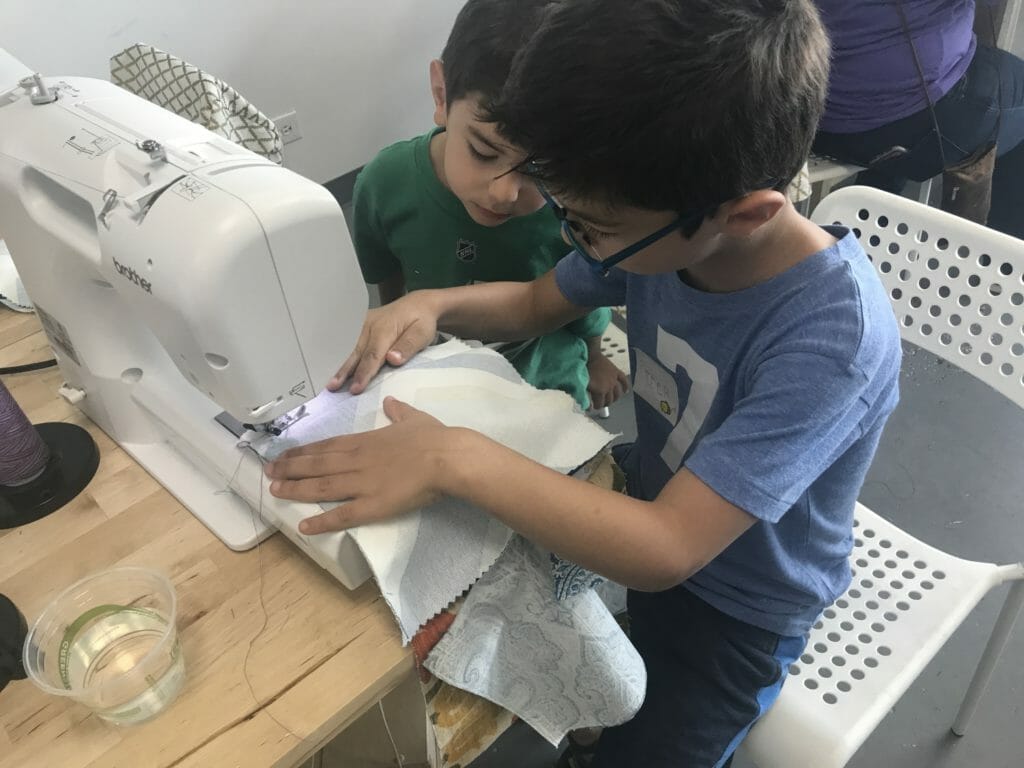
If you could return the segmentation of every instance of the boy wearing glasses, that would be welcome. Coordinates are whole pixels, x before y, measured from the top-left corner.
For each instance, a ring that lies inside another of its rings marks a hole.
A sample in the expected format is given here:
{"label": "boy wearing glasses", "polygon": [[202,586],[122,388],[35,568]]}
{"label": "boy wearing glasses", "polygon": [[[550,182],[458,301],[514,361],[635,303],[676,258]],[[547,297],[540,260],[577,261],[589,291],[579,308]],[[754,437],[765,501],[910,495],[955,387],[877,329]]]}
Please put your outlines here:
{"label": "boy wearing glasses", "polygon": [[[497,281],[529,281],[549,271],[567,251],[554,218],[547,210],[534,183],[513,168],[520,153],[501,135],[487,115],[487,106],[501,91],[516,52],[535,29],[540,12],[551,0],[469,0],[458,16],[440,60],[431,61],[430,78],[437,128],[425,135],[384,148],[358,176],[353,201],[353,240],[365,280],[378,285],[382,304],[388,304],[410,291]],[[566,390],[584,408],[605,408],[620,397],[629,385],[624,374],[601,353],[601,338],[610,319],[610,310],[601,308],[548,333],[499,348],[527,381],[539,388]]]}
{"label": "boy wearing glasses", "polygon": [[817,615],[848,587],[854,503],[884,426],[898,398],[900,337],[886,294],[853,233],[842,227],[821,228],[800,216],[780,190],[797,173],[807,154],[824,103],[829,45],[811,0],[567,0],[551,4],[489,113],[504,137],[524,150],[519,169],[536,179],[558,210],[576,249],[548,274],[528,284],[494,284],[415,293],[369,315],[357,348],[338,373],[358,393],[385,361],[398,366],[434,338],[435,328],[511,339],[542,333],[603,305],[626,304],[638,438],[620,457],[630,485],[628,497],[576,483],[468,430],[450,428],[400,402],[384,403],[393,424],[371,433],[340,437],[287,453],[268,467],[273,495],[299,500],[348,499],[349,503],[302,523],[303,532],[313,534],[390,517],[446,494],[469,500],[549,550],[628,585],[632,639],[649,669],[646,701],[633,721],[603,732],[592,764],[600,768],[723,767],[754,721],[772,704]]}

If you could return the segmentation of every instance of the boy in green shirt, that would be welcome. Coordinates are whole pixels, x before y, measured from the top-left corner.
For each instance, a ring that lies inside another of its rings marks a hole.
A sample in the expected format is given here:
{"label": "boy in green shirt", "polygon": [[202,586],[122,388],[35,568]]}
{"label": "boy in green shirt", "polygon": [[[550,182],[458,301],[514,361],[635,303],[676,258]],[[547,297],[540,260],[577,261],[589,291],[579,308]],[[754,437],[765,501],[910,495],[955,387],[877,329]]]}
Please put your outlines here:
{"label": "boy in green shirt", "polygon": [[[533,34],[538,13],[551,1],[469,0],[458,16],[441,58],[430,63],[430,77],[437,128],[422,136],[386,147],[359,174],[353,200],[353,238],[365,281],[378,285],[383,305],[410,291],[496,281],[529,281],[548,272],[569,249],[561,237],[559,223],[545,205],[535,185],[513,168],[518,151],[502,138],[492,122],[482,119],[487,104],[502,89],[517,50]],[[605,408],[624,394],[628,385],[627,377],[601,353],[601,338],[610,319],[610,311],[603,307],[547,335],[499,348],[527,381],[539,388],[564,390],[584,408]]]}

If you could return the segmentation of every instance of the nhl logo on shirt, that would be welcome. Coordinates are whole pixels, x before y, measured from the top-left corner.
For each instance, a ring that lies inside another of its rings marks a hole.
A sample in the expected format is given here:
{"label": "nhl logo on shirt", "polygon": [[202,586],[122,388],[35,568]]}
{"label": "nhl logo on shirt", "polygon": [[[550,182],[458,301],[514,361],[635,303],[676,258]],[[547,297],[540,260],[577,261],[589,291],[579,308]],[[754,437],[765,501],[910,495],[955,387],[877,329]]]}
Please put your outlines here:
{"label": "nhl logo on shirt", "polygon": [[459,260],[465,262],[474,262],[477,256],[477,247],[475,242],[459,238],[457,242],[456,255]]}

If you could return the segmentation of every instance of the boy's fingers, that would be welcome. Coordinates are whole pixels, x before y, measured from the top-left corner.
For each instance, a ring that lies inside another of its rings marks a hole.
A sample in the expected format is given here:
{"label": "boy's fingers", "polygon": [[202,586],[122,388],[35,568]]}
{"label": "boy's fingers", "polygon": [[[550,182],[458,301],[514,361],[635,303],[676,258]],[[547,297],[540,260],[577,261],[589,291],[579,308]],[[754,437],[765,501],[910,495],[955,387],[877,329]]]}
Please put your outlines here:
{"label": "boy's fingers", "polygon": [[355,370],[349,390],[354,394],[358,394],[363,391],[369,382],[385,364],[394,339],[393,333],[371,328],[366,342]]}
{"label": "boy's fingers", "polygon": [[384,354],[375,350],[367,350],[362,356],[353,374],[349,389],[352,394],[360,394],[366,387],[372,378],[376,375],[386,362]]}
{"label": "boy's fingers", "polygon": [[314,535],[328,532],[344,530],[350,526],[351,512],[351,504],[345,504],[318,515],[302,520],[299,525],[299,532],[306,535]]}
{"label": "boy's fingers", "polygon": [[265,472],[271,479],[288,480],[323,477],[349,470],[352,454],[348,453],[315,453],[285,458],[267,465]]}
{"label": "boy's fingers", "polygon": [[327,384],[327,388],[331,391],[337,391],[344,383],[361,358],[367,342],[368,332],[365,323],[359,337],[353,350],[343,363],[334,376]]}
{"label": "boy's fingers", "polygon": [[361,356],[361,351],[358,346],[344,362],[333,377],[328,381],[327,386],[328,390],[333,391],[337,391],[342,386]]}
{"label": "boy's fingers", "polygon": [[408,404],[393,397],[389,396],[384,399],[383,408],[385,415],[390,419],[392,423],[397,423],[417,413],[417,409]]}
{"label": "boy's fingers", "polygon": [[329,532],[344,530],[383,518],[381,514],[374,514],[365,502],[357,500],[348,502],[321,514],[301,521],[299,525],[299,532],[305,535],[314,535]]}
{"label": "boy's fingers", "polygon": [[351,490],[355,473],[346,472],[317,477],[305,478],[294,480],[272,480],[269,489],[271,494],[275,497],[304,502],[322,502],[326,500],[344,500],[350,498],[353,494]]}
{"label": "boy's fingers", "polygon": [[434,339],[435,331],[426,328],[424,323],[415,321],[405,328],[397,340],[391,345],[388,355],[388,362],[394,365],[401,365],[427,346]]}

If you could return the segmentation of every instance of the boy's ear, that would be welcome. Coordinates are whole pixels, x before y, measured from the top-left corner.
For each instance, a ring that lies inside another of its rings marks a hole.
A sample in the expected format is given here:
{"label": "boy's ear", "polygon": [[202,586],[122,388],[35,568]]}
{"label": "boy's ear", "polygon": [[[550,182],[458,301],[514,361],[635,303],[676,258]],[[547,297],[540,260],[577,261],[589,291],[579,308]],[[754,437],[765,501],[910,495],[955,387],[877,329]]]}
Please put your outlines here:
{"label": "boy's ear", "polygon": [[785,207],[787,200],[784,194],[775,190],[764,189],[756,191],[725,204],[721,212],[725,214],[724,229],[727,234],[738,237],[747,237],[764,224],[772,219]]}
{"label": "boy's ear", "polygon": [[429,72],[431,91],[435,106],[434,115],[434,121],[437,126],[442,127],[446,127],[447,117],[447,106],[446,89],[443,66],[442,62],[438,58],[430,61]]}

